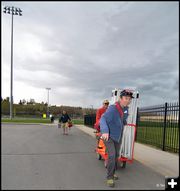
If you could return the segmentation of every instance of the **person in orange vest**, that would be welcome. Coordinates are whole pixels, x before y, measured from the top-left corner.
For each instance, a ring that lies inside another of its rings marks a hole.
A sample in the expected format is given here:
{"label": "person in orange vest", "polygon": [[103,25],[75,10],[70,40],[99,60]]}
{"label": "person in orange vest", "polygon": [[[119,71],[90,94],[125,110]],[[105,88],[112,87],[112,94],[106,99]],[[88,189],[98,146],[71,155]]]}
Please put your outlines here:
{"label": "person in orange vest", "polygon": [[100,131],[100,120],[103,113],[105,112],[109,105],[109,101],[108,100],[104,100],[103,102],[103,106],[97,110],[96,115],[96,124],[95,122],[94,127],[99,133]]}

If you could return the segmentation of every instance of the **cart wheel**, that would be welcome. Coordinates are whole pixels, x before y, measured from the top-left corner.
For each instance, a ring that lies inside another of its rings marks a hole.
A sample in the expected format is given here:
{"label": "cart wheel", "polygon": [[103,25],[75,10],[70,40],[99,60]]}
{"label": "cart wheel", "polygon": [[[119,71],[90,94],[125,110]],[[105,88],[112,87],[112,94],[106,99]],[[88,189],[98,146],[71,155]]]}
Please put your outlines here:
{"label": "cart wheel", "polygon": [[122,161],[124,162],[120,162],[120,164],[121,168],[125,168],[126,166],[126,161]]}
{"label": "cart wheel", "polygon": [[102,159],[102,157],[98,152],[97,154],[97,159],[100,160]]}
{"label": "cart wheel", "polygon": [[104,165],[106,169],[107,167],[107,165],[108,161],[106,160],[104,160]]}

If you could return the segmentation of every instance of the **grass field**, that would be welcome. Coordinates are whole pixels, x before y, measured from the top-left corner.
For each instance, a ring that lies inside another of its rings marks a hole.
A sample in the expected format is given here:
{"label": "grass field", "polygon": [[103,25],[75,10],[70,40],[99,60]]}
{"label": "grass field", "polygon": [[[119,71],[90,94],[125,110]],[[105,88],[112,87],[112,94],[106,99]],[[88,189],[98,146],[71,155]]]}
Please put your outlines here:
{"label": "grass field", "polygon": [[82,124],[83,126],[84,122],[84,119],[74,119],[72,120],[73,124]]}
{"label": "grass field", "polygon": [[[3,118],[2,117],[1,122],[12,123],[51,123],[50,120],[50,119],[34,118],[13,118],[12,120],[8,118]],[[74,119],[72,120],[73,124],[82,124],[82,125],[84,124],[84,120],[82,119]]]}
{"label": "grass field", "polygon": [[[159,121],[155,122],[156,121],[140,121],[139,123],[138,121],[138,126],[141,127],[145,127],[143,126],[150,127],[163,127],[164,126],[164,122],[162,121],[163,122]],[[167,120],[166,125],[168,127],[178,127],[179,124],[176,122],[177,123],[173,122],[168,122]]]}
{"label": "grass field", "polygon": [[1,122],[12,123],[51,123],[50,120],[51,119],[45,119],[37,118],[39,119],[33,118],[13,118],[12,120],[7,118],[3,118],[5,119],[1,119]]}
{"label": "grass field", "polygon": [[[163,138],[164,132],[163,123],[153,122],[140,122],[142,123],[138,124],[137,133],[137,142],[139,142],[149,144],[157,147],[162,149],[163,145]],[[167,124],[165,132],[165,150],[174,152],[178,152],[179,148],[179,128],[178,123],[170,123],[168,124]]]}

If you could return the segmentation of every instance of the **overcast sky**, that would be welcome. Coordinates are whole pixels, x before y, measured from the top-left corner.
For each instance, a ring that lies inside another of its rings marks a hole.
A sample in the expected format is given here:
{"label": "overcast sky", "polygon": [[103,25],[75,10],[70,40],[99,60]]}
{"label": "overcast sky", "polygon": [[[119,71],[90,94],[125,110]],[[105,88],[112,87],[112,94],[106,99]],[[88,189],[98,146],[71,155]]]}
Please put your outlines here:
{"label": "overcast sky", "polygon": [[[179,46],[179,11],[179,2],[67,2],[7,2],[3,1],[2,6],[13,5],[23,10],[23,16],[14,16],[14,87],[13,91],[14,97],[14,102],[18,103],[20,99],[27,99],[34,98],[36,102],[47,101],[47,91],[44,87],[51,87],[50,94],[50,104],[88,107],[92,104],[95,108],[100,106],[103,99],[111,97],[111,92],[113,88],[136,87],[140,93],[140,106],[145,106],[161,104],[165,102],[173,102],[178,100],[179,75],[178,71],[179,65],[178,58]],[[2,42],[1,79],[2,97],[4,98],[10,95],[10,49],[11,15],[1,13],[1,34]]]}

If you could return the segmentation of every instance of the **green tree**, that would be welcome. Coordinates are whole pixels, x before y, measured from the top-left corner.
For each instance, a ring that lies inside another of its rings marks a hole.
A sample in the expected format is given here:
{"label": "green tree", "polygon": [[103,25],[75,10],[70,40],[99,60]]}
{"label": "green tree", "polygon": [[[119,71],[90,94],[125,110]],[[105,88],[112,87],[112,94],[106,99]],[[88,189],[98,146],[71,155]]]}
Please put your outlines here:
{"label": "green tree", "polygon": [[22,101],[20,99],[19,105],[22,105]]}

